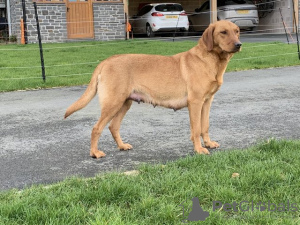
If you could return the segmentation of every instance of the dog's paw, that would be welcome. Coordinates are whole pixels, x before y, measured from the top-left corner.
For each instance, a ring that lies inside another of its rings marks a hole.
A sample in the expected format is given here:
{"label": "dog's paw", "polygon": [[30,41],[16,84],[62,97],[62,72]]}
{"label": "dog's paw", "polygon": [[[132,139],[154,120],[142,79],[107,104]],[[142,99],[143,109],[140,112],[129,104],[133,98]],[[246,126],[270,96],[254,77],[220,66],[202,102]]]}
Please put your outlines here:
{"label": "dog's paw", "polygon": [[211,153],[205,148],[201,147],[198,147],[194,149],[197,154],[206,154],[206,155]]}
{"label": "dog's paw", "polygon": [[212,149],[220,147],[220,146],[217,142],[213,141],[207,141],[209,142],[204,142],[206,148],[208,148]]}
{"label": "dog's paw", "polygon": [[130,144],[126,143],[125,143],[118,147],[119,149],[125,151],[129,150],[133,148]]}
{"label": "dog's paw", "polygon": [[90,154],[91,157],[99,159],[97,158],[100,158],[107,156],[106,155],[103,151],[95,150],[93,151],[91,151]]}

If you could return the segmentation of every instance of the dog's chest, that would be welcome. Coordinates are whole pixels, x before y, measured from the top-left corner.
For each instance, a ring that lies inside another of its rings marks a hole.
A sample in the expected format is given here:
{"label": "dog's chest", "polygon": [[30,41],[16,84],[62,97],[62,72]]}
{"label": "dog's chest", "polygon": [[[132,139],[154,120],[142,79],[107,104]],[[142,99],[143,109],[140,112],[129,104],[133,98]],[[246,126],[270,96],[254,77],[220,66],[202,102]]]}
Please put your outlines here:
{"label": "dog's chest", "polygon": [[207,91],[205,95],[205,100],[206,100],[212,97],[220,88],[222,84],[220,84],[216,81],[214,82],[212,82]]}

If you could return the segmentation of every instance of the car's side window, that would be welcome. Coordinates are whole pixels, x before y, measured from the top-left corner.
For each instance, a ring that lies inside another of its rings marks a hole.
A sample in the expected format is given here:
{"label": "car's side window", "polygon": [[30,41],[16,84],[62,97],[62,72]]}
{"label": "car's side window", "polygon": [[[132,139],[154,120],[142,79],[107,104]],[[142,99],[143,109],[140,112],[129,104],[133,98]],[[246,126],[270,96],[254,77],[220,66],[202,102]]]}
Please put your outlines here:
{"label": "car's side window", "polygon": [[141,16],[149,12],[153,7],[154,6],[148,5],[146,6],[145,6],[138,12],[137,16]]}
{"label": "car's side window", "polygon": [[209,5],[210,7],[209,1],[205,2],[200,8],[199,11],[209,10]]}

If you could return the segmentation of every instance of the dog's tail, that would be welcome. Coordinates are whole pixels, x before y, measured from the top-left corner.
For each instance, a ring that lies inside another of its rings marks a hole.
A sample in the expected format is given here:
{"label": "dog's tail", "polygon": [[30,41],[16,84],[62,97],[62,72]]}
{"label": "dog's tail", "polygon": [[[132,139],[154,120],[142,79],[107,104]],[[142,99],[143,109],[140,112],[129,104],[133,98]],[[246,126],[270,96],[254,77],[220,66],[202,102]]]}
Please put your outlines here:
{"label": "dog's tail", "polygon": [[97,92],[98,76],[100,72],[100,70],[98,67],[94,72],[92,76],[91,80],[87,88],[81,97],[75,102],[70,106],[68,107],[64,116],[65,119],[72,114],[77,111],[85,107],[93,98],[96,94]]}

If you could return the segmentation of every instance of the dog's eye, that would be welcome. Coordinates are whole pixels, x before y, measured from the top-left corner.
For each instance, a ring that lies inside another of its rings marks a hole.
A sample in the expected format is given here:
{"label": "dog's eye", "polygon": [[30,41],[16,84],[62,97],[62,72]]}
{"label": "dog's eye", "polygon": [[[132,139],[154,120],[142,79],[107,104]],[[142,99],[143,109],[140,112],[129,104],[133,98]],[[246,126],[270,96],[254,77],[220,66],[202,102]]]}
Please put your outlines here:
{"label": "dog's eye", "polygon": [[222,34],[227,34],[227,31],[221,31]]}
{"label": "dog's eye", "polygon": [[240,33],[239,32],[239,30],[236,30],[236,34]]}

